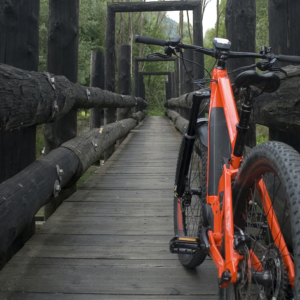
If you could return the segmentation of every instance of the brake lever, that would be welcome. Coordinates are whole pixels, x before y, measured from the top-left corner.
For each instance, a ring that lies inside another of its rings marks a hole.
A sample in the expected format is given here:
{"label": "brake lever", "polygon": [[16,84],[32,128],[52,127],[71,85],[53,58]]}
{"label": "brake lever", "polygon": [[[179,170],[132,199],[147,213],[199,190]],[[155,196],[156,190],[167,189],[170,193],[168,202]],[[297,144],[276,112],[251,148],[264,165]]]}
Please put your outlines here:
{"label": "brake lever", "polygon": [[277,59],[275,58],[273,58],[269,61],[260,61],[256,63],[256,66],[259,70],[264,71],[269,71],[272,67],[272,66],[276,61]]}

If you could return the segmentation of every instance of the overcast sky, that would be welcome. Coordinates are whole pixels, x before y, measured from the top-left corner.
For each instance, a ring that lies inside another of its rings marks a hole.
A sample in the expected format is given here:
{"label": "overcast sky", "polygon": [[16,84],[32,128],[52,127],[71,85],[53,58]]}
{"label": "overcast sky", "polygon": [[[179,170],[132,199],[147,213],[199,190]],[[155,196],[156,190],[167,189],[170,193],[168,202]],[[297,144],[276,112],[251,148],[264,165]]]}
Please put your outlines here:
{"label": "overcast sky", "polygon": [[[206,10],[204,15],[203,26],[203,34],[205,35],[206,30],[215,26],[216,18],[216,0],[211,0],[211,2],[207,5]],[[179,23],[179,11],[170,11],[168,12],[167,13],[168,17],[174,20],[178,23]],[[190,22],[192,22],[193,12],[189,10]],[[186,10],[184,13],[184,20],[185,22],[187,21]],[[146,0],[147,2],[150,1],[156,1],[154,0]]]}
{"label": "overcast sky", "polygon": [[[206,30],[215,26],[216,20],[216,0],[212,0],[207,6],[204,14],[203,27],[203,32],[205,35]],[[179,23],[179,11],[171,11],[167,12],[167,14],[169,17]],[[192,22],[193,12],[189,10],[190,22]],[[186,12],[184,12],[184,20],[186,23],[187,19]]]}

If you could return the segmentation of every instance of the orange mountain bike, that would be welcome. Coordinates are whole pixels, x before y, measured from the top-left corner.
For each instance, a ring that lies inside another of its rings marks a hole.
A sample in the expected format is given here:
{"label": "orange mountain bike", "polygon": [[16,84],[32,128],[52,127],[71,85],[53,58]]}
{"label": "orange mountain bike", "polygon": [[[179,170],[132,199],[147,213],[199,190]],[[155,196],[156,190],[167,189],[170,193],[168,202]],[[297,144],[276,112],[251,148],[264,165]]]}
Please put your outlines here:
{"label": "orange mountain bike", "polygon": [[[182,53],[181,49],[191,49],[216,58],[217,62],[210,80],[194,81],[201,84],[210,81],[210,87],[194,92],[188,127],[181,143],[177,165],[174,193],[174,220],[175,236],[170,242],[170,251],[178,254],[180,262],[187,268],[194,268],[202,263],[209,254],[218,268],[218,277],[220,289],[219,297],[223,299],[299,299],[300,289],[300,154],[284,143],[272,141],[264,143],[253,148],[243,157],[249,120],[252,108],[253,94],[252,86],[269,93],[277,90],[280,85],[280,78],[271,71],[260,75],[251,69],[236,76],[235,86],[240,92],[243,101],[239,117],[236,107],[230,80],[226,68],[226,60],[235,58],[248,57],[265,59],[247,68],[256,67],[263,71],[283,70],[273,67],[276,60],[300,64],[300,57],[293,56],[275,55],[268,49],[262,46],[260,54],[230,51],[231,44],[227,39],[214,38],[212,49],[181,43],[179,38],[172,38],[168,41],[147,37],[135,36],[135,42],[165,46],[165,57],[178,53]],[[199,117],[201,101],[209,98],[209,119]]]}

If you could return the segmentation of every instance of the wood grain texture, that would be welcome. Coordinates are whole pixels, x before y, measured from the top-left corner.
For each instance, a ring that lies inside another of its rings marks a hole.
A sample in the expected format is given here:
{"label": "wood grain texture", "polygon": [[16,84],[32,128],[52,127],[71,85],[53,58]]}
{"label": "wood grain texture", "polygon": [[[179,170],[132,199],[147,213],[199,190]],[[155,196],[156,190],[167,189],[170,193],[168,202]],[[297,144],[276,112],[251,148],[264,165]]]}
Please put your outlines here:
{"label": "wood grain texture", "polygon": [[[272,47],[272,51],[277,54],[290,55],[294,55],[299,56],[300,54],[299,50],[300,46],[299,34],[300,26],[300,21],[299,17],[300,11],[300,2],[292,0],[283,1],[273,0],[269,0],[268,10],[269,24],[269,46]],[[289,63],[282,62],[278,62],[277,65],[282,67],[288,65]]]}
{"label": "wood grain texture", "polygon": [[[116,108],[120,107],[127,108],[134,107],[138,105],[144,109],[148,104],[140,98],[136,99],[130,96],[123,96],[103,90],[99,88],[89,88],[71,82],[63,76],[55,76],[55,91],[49,82],[46,74],[35,72],[29,72],[6,65],[0,63],[0,97],[2,100],[0,103],[0,133],[22,127],[52,122],[60,118],[65,115],[70,111],[79,108],[88,109],[94,107],[104,108],[109,107]],[[87,88],[91,93],[88,100],[87,93]]]}
{"label": "wood grain texture", "polygon": [[[256,0],[245,0],[241,1],[237,0],[228,0],[226,6],[225,21],[227,38],[231,41],[231,51],[248,52],[255,52],[256,15]],[[228,72],[232,71],[238,68],[243,66],[247,66],[251,65],[255,63],[255,58],[241,58],[239,59],[232,59],[227,61],[227,68]],[[239,73],[240,72],[236,72],[230,75],[231,80],[234,80]]]}
{"label": "wood grain texture", "polygon": [[168,3],[154,2],[148,3],[150,2],[138,2],[126,3],[126,4],[121,2],[115,3],[109,3],[108,5],[109,9],[111,9],[115,12],[132,12],[153,11],[167,11],[188,10],[193,10],[198,7],[202,3],[199,1],[182,2],[176,1],[168,1]]}
{"label": "wood grain texture", "polygon": [[[54,299],[63,300],[77,299],[152,300],[156,299],[189,300],[203,299],[210,300],[217,298],[217,270],[209,259],[200,267],[193,270],[183,269],[176,256],[169,253],[168,242],[173,235],[173,185],[177,152],[181,138],[169,119],[165,117],[148,117],[128,135],[122,144],[107,162],[84,184],[83,188],[78,191],[63,204],[37,233],[0,273],[0,298],[5,297],[10,300],[50,300]],[[136,162],[139,153],[143,154],[143,160]],[[155,184],[165,188],[157,189],[152,188]],[[144,172],[138,173],[139,168],[145,168]],[[117,172],[120,166],[121,172]]]}

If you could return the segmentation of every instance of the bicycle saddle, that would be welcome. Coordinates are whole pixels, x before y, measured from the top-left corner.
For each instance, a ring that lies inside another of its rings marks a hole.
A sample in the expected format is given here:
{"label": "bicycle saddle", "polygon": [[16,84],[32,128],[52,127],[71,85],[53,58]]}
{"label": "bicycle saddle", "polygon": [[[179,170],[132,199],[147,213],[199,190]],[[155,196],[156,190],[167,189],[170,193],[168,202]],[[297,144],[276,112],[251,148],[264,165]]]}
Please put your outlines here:
{"label": "bicycle saddle", "polygon": [[260,89],[264,92],[271,93],[275,92],[280,86],[281,81],[279,77],[273,73],[269,73],[261,74],[258,73],[253,70],[248,70],[238,75],[235,80],[235,84],[236,88],[240,88],[243,86],[254,86]]}

